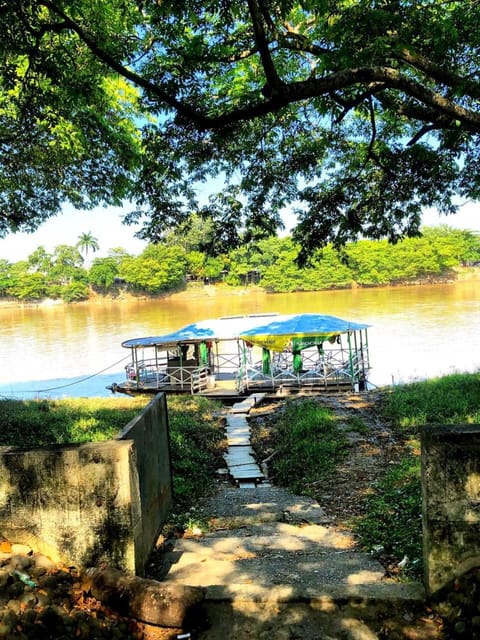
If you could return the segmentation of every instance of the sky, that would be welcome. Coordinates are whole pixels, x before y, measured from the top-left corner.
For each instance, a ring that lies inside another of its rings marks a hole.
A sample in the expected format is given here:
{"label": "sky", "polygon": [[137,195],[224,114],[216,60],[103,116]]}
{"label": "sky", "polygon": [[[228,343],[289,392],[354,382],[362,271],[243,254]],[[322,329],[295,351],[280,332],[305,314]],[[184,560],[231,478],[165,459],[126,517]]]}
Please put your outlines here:
{"label": "sky", "polygon": [[[27,259],[29,255],[41,245],[47,252],[52,253],[56,246],[63,244],[74,246],[82,233],[90,233],[98,240],[99,250],[95,252],[94,257],[106,257],[110,249],[120,247],[134,255],[138,255],[148,244],[134,237],[136,227],[123,225],[121,221],[127,210],[120,207],[97,208],[91,211],[78,211],[66,206],[62,214],[52,218],[39,227],[36,232],[29,234],[23,233],[11,234],[0,240],[0,259],[5,259],[11,262]],[[427,226],[446,224],[452,227],[480,232],[480,203],[467,203],[461,207],[458,214],[451,216],[441,216],[434,210],[425,211],[423,218],[423,224]],[[287,228],[290,221],[286,220]]]}
{"label": "sky", "polygon": [[106,257],[110,249],[120,247],[134,255],[138,255],[148,244],[134,237],[136,227],[123,225],[121,221],[128,210],[120,207],[99,207],[89,211],[80,211],[66,205],[62,214],[53,217],[44,223],[34,233],[22,233],[10,234],[0,240],[0,259],[5,259],[11,262],[27,259],[29,255],[41,245],[48,253],[52,253],[56,246],[63,244],[74,246],[82,233],[91,233],[97,240],[99,244],[99,249],[95,254],[90,253],[90,257]]}

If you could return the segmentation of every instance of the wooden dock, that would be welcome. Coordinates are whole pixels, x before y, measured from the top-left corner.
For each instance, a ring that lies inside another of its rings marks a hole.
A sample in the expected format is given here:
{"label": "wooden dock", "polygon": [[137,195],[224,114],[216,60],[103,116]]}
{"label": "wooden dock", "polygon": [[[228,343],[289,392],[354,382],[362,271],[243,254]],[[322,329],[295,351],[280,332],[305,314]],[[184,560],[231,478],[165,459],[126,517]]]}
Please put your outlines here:
{"label": "wooden dock", "polygon": [[259,466],[255,461],[253,449],[251,445],[251,430],[248,421],[248,415],[251,409],[262,401],[266,395],[265,393],[254,393],[231,407],[226,416],[226,437],[228,445],[228,449],[224,457],[231,480],[241,488],[251,488],[257,486],[257,484],[265,482],[266,478]]}

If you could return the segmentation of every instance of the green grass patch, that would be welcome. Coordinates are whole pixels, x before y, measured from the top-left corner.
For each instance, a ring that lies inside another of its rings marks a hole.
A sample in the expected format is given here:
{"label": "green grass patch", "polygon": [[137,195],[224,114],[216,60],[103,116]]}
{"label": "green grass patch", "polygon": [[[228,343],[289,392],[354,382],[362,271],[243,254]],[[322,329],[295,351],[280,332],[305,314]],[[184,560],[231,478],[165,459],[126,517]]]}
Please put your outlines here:
{"label": "green grass patch", "polygon": [[21,401],[5,399],[0,401],[0,446],[15,446],[29,448],[59,444],[93,442],[105,441],[114,437],[146,406],[150,398],[123,398],[110,398],[71,399],[59,400],[37,400]]}
{"label": "green grass patch", "polygon": [[[103,398],[25,401],[0,400],[0,446],[16,446],[24,448],[32,448],[58,444],[98,442],[113,438],[151,401],[151,396]],[[216,469],[222,464],[221,453],[221,444],[224,440],[223,432],[212,415],[219,407],[218,403],[202,398],[193,398],[186,396],[171,397],[167,401],[169,420],[174,495],[177,509],[187,509],[196,503],[199,497],[211,489]]]}
{"label": "green grass patch", "polygon": [[335,420],[328,409],[317,404],[314,400],[294,400],[286,404],[285,409],[278,417],[273,426],[272,438],[278,453],[272,461],[271,469],[276,483],[286,487],[296,493],[306,495],[313,495],[314,491],[309,485],[331,473],[339,461],[345,457],[348,445],[345,435],[338,430]]}
{"label": "green grass patch", "polygon": [[216,469],[225,465],[222,458],[224,439],[224,434],[218,423],[218,419],[213,418],[213,413],[218,411],[220,407],[219,403],[200,397],[168,396],[167,403],[169,416],[170,436],[175,505],[176,510],[186,511],[197,503],[198,499],[209,492],[212,487]]}
{"label": "green grass patch", "polygon": [[362,435],[367,435],[369,432],[369,428],[361,417],[354,415],[349,415],[345,420],[345,425],[350,432],[354,432],[358,433]]}
{"label": "green grass patch", "polygon": [[[388,471],[375,488],[373,494],[367,501],[367,514],[355,522],[355,529],[363,545],[370,550],[393,556],[398,562],[406,554],[409,559],[405,573],[419,578],[422,571],[421,485],[421,456],[409,454],[397,465]],[[430,380],[395,387],[384,396],[378,407],[381,416],[392,424],[414,448],[418,446],[418,437],[424,424],[480,423],[480,374],[470,374],[455,374]]]}
{"label": "green grass patch", "polygon": [[384,398],[381,404],[382,416],[407,433],[417,434],[422,425],[431,424],[480,423],[480,373],[473,374],[455,374],[420,382],[394,387]]}
{"label": "green grass patch", "polygon": [[381,556],[399,561],[407,555],[408,559],[404,574],[418,577],[422,570],[422,529],[421,506],[420,461],[418,456],[409,455],[389,470],[375,488],[375,492],[367,499],[367,514],[356,521],[355,530],[359,536],[363,546]]}

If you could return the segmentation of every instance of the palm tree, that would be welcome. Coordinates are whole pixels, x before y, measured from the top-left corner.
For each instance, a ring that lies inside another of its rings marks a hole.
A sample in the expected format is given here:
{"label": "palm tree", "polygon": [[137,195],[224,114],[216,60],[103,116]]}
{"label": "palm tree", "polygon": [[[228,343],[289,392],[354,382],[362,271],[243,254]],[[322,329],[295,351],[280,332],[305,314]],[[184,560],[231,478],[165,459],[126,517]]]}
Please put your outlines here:
{"label": "palm tree", "polygon": [[85,260],[87,260],[89,251],[90,249],[94,254],[99,248],[99,244],[97,238],[94,237],[90,231],[87,233],[83,233],[78,237],[78,241],[76,245],[80,252],[85,254]]}

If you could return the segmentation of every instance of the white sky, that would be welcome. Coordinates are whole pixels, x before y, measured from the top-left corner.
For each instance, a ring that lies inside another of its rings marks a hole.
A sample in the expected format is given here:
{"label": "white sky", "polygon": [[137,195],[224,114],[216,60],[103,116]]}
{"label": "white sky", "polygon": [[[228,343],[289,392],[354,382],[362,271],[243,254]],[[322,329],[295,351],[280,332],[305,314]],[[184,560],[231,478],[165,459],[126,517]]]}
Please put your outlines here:
{"label": "white sky", "polygon": [[[109,249],[121,247],[131,254],[138,255],[146,247],[147,243],[134,237],[135,227],[123,225],[121,219],[127,210],[112,207],[104,208],[100,207],[90,211],[77,211],[70,207],[65,207],[64,213],[48,220],[36,232],[29,234],[22,233],[10,234],[5,238],[0,239],[0,259],[6,259],[12,262],[26,259],[38,246],[43,246],[47,252],[51,253],[59,244],[75,245],[81,233],[90,233],[98,240],[100,248],[93,256],[102,258],[108,254]],[[441,224],[446,224],[452,227],[480,232],[480,203],[467,203],[461,207],[458,214],[451,216],[439,216],[435,210],[426,211],[423,218],[424,225],[433,226]],[[291,220],[285,219],[288,227]]]}
{"label": "white sky", "polygon": [[42,245],[47,252],[52,253],[56,246],[63,244],[74,246],[82,233],[90,233],[98,240],[99,250],[93,254],[89,253],[90,257],[105,257],[110,249],[121,247],[131,254],[138,255],[148,244],[134,237],[136,227],[123,225],[121,221],[127,210],[122,208],[106,207],[99,207],[89,211],[82,211],[76,210],[71,207],[65,207],[63,214],[53,217],[40,226],[38,230],[32,233],[22,233],[10,234],[0,240],[0,258],[15,262],[26,259],[36,249]]}

